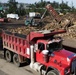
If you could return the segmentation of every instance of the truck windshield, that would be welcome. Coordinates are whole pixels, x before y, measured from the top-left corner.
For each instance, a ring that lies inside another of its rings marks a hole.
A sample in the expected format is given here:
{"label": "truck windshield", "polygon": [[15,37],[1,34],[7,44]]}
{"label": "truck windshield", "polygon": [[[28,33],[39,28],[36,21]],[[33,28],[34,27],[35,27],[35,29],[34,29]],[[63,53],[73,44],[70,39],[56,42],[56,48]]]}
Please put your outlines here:
{"label": "truck windshield", "polygon": [[62,47],[61,42],[54,42],[46,45],[48,46],[46,47],[48,51],[49,50],[51,52],[62,49]]}

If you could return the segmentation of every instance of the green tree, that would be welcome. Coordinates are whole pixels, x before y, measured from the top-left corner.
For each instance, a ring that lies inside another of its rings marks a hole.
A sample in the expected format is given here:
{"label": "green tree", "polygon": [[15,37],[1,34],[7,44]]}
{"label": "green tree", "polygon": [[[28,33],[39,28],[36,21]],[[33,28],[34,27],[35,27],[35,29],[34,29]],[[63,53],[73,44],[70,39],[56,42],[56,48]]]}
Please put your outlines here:
{"label": "green tree", "polygon": [[9,8],[8,12],[11,13],[16,13],[17,11],[17,4],[19,3],[14,0],[9,0],[8,3]]}
{"label": "green tree", "polygon": [[52,4],[51,2],[52,7],[55,8],[59,8],[59,3],[55,1],[54,0]]}
{"label": "green tree", "polygon": [[64,1],[62,0],[62,3],[60,5],[61,13],[62,11],[65,15],[66,12],[70,12],[70,8],[71,9],[69,5],[68,7],[68,2],[64,3]]}
{"label": "green tree", "polygon": [[20,4],[20,7],[18,9],[18,14],[22,16],[26,14],[26,12],[24,8],[23,4]]}

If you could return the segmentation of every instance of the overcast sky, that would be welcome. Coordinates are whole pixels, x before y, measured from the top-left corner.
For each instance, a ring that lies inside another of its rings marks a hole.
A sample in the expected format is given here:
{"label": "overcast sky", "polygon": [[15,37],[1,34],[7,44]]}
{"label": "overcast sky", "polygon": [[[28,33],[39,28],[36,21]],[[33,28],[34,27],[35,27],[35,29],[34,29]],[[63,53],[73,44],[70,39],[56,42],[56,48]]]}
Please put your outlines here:
{"label": "overcast sky", "polygon": [[[15,0],[18,1],[20,4],[20,2],[23,3],[34,3],[42,0]],[[76,8],[76,0],[63,0],[64,2],[68,1],[68,3],[71,7],[72,5],[72,1],[73,3],[73,4]],[[50,1],[51,2],[55,1],[60,3],[62,0],[44,0],[46,1]],[[2,2],[3,3],[9,1],[7,0],[0,0],[0,2]]]}

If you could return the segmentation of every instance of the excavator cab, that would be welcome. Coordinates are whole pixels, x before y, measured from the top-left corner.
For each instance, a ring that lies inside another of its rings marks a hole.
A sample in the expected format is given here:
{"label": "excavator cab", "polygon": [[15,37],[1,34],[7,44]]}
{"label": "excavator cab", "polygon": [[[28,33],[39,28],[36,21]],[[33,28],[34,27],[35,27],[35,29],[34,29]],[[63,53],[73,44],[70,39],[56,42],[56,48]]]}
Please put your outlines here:
{"label": "excavator cab", "polygon": [[27,18],[25,21],[25,25],[36,26],[40,26],[40,28],[43,24],[42,20],[44,16],[44,13],[41,17],[41,14],[38,12],[29,13],[31,14],[31,17]]}

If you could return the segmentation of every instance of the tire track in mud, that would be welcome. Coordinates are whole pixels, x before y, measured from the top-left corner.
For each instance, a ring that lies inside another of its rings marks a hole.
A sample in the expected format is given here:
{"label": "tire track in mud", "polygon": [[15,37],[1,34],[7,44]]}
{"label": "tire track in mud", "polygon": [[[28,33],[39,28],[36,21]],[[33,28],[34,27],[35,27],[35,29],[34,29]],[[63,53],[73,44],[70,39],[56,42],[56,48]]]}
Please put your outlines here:
{"label": "tire track in mud", "polygon": [[9,75],[7,74],[1,70],[0,71],[0,75]]}

